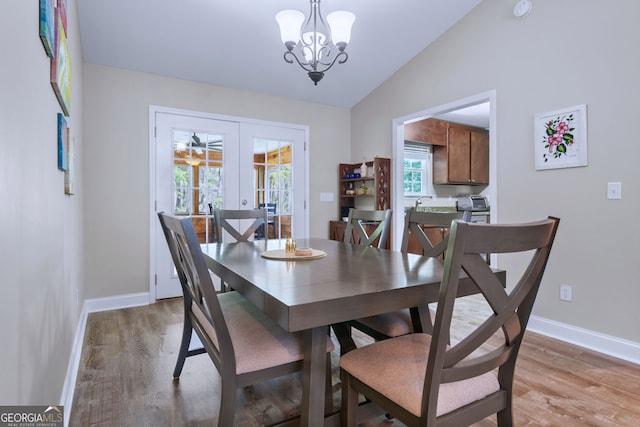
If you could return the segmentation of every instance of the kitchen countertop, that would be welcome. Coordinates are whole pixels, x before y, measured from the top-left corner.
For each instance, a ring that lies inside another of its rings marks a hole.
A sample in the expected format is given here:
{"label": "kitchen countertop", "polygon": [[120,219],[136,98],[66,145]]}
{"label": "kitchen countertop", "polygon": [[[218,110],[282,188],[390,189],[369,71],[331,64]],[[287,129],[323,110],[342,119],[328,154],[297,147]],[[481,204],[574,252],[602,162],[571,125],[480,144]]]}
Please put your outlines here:
{"label": "kitchen countertop", "polygon": [[[420,206],[416,209],[419,211],[430,212],[457,212],[457,208],[454,206]],[[483,216],[490,215],[490,210],[486,210],[484,211],[478,211],[472,212],[472,216]]]}

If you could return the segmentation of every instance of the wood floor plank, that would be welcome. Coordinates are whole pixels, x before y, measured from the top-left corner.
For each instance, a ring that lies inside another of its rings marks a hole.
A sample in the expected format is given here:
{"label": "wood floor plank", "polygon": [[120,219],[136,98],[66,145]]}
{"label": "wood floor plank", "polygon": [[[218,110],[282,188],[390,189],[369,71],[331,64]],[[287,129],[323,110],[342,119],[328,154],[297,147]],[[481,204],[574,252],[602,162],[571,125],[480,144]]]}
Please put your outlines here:
{"label": "wood floor plank", "polygon": [[[112,426],[173,426],[200,427],[216,425],[219,400],[219,376],[208,356],[202,355],[188,358],[180,379],[174,382],[172,375],[182,331],[182,301],[174,298],[148,306],[91,314],[88,319],[69,426],[93,427]],[[514,387],[514,417],[516,426],[640,426],[640,366],[533,333],[527,332],[517,363]],[[238,411],[234,425],[251,427],[267,425],[298,415],[301,398],[301,384],[300,373],[238,390]],[[456,301],[455,332],[452,336],[453,342],[465,336],[466,330],[482,321],[488,310],[472,296]],[[334,384],[333,402],[337,408],[340,403],[339,373],[338,368],[339,348],[332,355]],[[363,423],[367,427],[403,427],[398,421],[380,417]],[[474,427],[494,427],[496,423],[494,417],[478,422]],[[370,338],[356,332],[356,342],[361,345],[371,342]]]}

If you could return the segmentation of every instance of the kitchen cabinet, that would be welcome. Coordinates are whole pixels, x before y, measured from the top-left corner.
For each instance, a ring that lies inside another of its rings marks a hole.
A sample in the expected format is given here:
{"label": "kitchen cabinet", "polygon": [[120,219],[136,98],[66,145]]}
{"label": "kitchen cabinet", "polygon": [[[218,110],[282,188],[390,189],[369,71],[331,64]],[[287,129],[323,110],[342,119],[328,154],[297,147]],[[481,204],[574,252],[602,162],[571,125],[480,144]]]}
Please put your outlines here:
{"label": "kitchen cabinet", "polygon": [[433,184],[489,185],[489,132],[483,129],[453,123],[449,123],[447,131],[447,144],[443,146],[433,146]]}
{"label": "kitchen cabinet", "polygon": [[447,142],[447,138],[448,122],[432,118],[410,123],[404,125],[404,141],[421,142],[426,144],[446,146]]}

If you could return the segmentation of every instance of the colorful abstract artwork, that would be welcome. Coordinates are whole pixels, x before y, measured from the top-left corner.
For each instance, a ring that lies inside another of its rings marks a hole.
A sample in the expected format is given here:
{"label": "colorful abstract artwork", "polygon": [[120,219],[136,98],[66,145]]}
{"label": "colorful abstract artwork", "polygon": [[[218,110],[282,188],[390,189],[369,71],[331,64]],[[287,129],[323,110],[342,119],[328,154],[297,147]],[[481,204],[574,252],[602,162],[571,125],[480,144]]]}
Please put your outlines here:
{"label": "colorful abstract artwork", "polygon": [[587,127],[586,104],[577,106],[554,111],[536,115],[534,124],[535,128],[535,162],[536,170],[587,166]]}
{"label": "colorful abstract artwork", "polygon": [[48,57],[53,58],[55,53],[54,47],[55,41],[55,8],[56,0],[40,0],[39,7],[39,32],[41,40]]}
{"label": "colorful abstract artwork", "polygon": [[[57,0],[57,6],[56,4],[56,6],[59,12],[62,23],[65,32],[68,36],[67,25],[67,0]],[[52,0],[55,2],[56,0]]]}
{"label": "colorful abstract artwork", "polygon": [[64,182],[65,194],[70,195],[75,194],[75,141],[71,134],[71,130],[72,129],[68,128],[67,143],[68,141],[67,157],[67,164],[68,168],[64,173]]}
{"label": "colorful abstract artwork", "polygon": [[58,147],[58,169],[64,171],[68,171],[68,139],[69,133],[66,119],[63,114],[59,113],[57,114],[58,120],[57,145]]}
{"label": "colorful abstract artwork", "polygon": [[65,116],[70,116],[71,104],[71,89],[72,69],[71,58],[68,47],[66,33],[64,29],[62,13],[64,13],[64,8],[56,8],[55,55],[51,60],[51,69],[50,76],[51,84]]}

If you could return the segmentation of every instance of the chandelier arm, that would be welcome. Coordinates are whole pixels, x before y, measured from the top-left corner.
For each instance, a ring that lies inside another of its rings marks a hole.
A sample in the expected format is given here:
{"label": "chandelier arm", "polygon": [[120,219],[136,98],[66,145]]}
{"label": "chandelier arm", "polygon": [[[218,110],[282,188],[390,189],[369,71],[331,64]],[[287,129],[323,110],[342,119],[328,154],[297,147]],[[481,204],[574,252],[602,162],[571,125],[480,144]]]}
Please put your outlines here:
{"label": "chandelier arm", "polygon": [[309,63],[305,62],[301,62],[297,56],[296,54],[291,51],[286,51],[284,54],[284,60],[288,63],[293,64],[294,62],[293,60],[288,58],[288,56],[292,57],[300,66],[302,68],[306,71],[315,71],[315,69],[309,66]]}
{"label": "chandelier arm", "polygon": [[[327,71],[337,62],[341,64],[345,63],[348,59],[348,54],[343,51],[336,55],[331,62],[326,63],[318,61],[314,68],[310,63],[305,62],[301,62],[295,53],[291,51],[286,51],[284,54],[284,60],[288,63],[292,64],[294,63],[293,58],[297,62],[301,68],[302,68],[306,71],[317,71],[323,73]],[[325,67],[318,67],[317,64],[323,65]]]}
{"label": "chandelier arm", "polygon": [[[328,71],[337,61],[340,65],[341,64],[345,63],[348,59],[348,55],[347,53],[343,51],[336,55],[330,63],[319,63],[323,65],[327,65],[325,68],[317,69],[317,71],[325,72]],[[339,61],[337,60],[340,59]]]}

